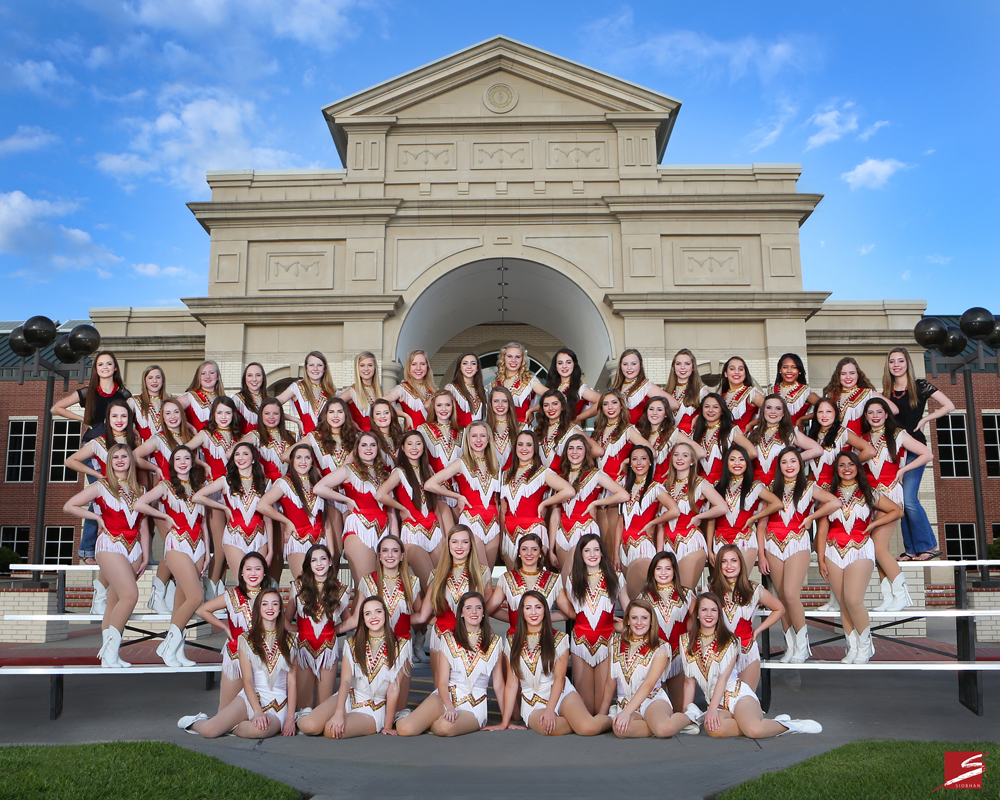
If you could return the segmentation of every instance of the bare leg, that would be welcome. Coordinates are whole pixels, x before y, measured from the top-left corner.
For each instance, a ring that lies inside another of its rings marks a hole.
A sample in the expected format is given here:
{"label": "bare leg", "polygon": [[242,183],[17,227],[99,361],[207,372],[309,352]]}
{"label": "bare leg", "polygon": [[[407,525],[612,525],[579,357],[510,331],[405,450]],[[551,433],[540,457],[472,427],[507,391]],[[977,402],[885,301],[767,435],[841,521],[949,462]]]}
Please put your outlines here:
{"label": "bare leg", "polygon": [[231,545],[224,545],[223,550],[225,559],[228,564],[231,575],[239,576],[239,566],[246,553],[238,547]]}
{"label": "bare leg", "polygon": [[671,702],[673,708],[680,708],[683,706],[684,676],[683,672],[668,679],[664,683],[664,687]]}
{"label": "bare leg", "polygon": [[854,631],[855,627],[849,609],[844,600],[844,571],[839,567],[827,560],[828,573],[828,577],[832,592],[837,599],[840,606],[840,612],[843,631],[845,635]]}
{"label": "bare leg", "polygon": [[[788,606],[787,601],[784,595],[785,562],[773,555],[769,553],[767,558],[770,569],[770,578],[774,594],[785,605],[787,613]],[[786,613],[781,618],[780,623],[782,630],[788,629],[790,625],[794,631],[795,626],[791,625],[790,614]]]}
{"label": "bare leg", "polygon": [[[343,733],[337,738],[342,739],[354,738],[371,735],[378,733],[375,720],[367,714],[356,712],[348,712],[345,717],[345,727]],[[328,738],[333,738],[328,731],[324,728],[323,734]]]}
{"label": "bare leg", "polygon": [[566,735],[572,733],[573,731],[568,720],[560,714],[556,719],[555,729],[551,734],[547,734],[541,726],[541,716],[543,709],[539,708],[531,712],[526,723],[531,730],[542,735],[557,736]]}
{"label": "bare leg", "polygon": [[703,551],[699,551],[690,553],[681,560],[678,565],[678,569],[680,576],[681,584],[686,587],[693,590],[696,588],[701,577],[708,559],[707,552]]}
{"label": "bare leg", "polygon": [[431,562],[435,568],[440,560],[445,544],[443,536],[442,538],[430,553]]}
{"label": "bare leg", "polygon": [[374,550],[365,545],[358,536],[352,534],[344,540],[343,547],[352,575],[355,587],[359,585],[364,576],[368,575],[376,569],[377,557]]}
{"label": "bare leg", "polygon": [[[320,671],[319,679],[317,683],[316,698],[316,702],[321,704],[328,699],[334,694],[333,690],[337,672],[336,666],[332,669],[324,669]],[[308,706],[300,706],[301,709]]]}
{"label": "bare leg", "polygon": [[447,504],[443,498],[438,498],[435,503],[435,509],[437,517],[445,534],[454,527],[455,519],[453,509]]}
{"label": "bare leg", "polygon": [[316,684],[316,679],[314,674],[311,669],[298,669],[296,681],[297,687],[297,708],[301,709],[314,706],[314,696]]}
{"label": "bare leg", "polygon": [[293,578],[297,580],[301,575],[303,568],[305,553],[289,553],[287,560],[289,570]]}
{"label": "bare leg", "polygon": [[[171,577],[171,571],[166,561],[166,557],[161,558],[156,571],[156,577],[160,579],[162,583],[166,584]],[[170,525],[167,521],[157,519],[155,522],[155,530],[159,533],[161,540],[165,542],[170,529]]]}
{"label": "bare leg", "polygon": [[220,713],[236,699],[239,693],[243,688],[242,680],[238,679],[234,680],[222,674],[220,684],[220,698],[219,711]]}
{"label": "bare leg", "polygon": [[242,698],[236,698],[225,706],[212,718],[195,722],[190,728],[205,738],[216,738],[230,732],[239,724],[248,720],[246,705]]}
{"label": "bare leg", "polygon": [[741,671],[738,676],[740,680],[748,685],[752,689],[756,691],[760,678],[761,668],[759,660],[755,660]]}
{"label": "bare leg", "polygon": [[432,723],[430,730],[434,735],[444,737],[453,737],[479,731],[480,729],[479,721],[473,713],[465,710],[459,710],[457,719],[453,722],[446,721],[443,716],[440,717]]}
{"label": "bare leg", "polygon": [[112,626],[123,632],[138,600],[138,591],[134,569],[125,556],[118,553],[98,551],[96,555],[96,559],[104,576],[109,584],[106,608],[101,627],[105,629]]}
{"label": "bare leg", "polygon": [[581,697],[588,712],[592,715],[596,713],[598,707],[595,698],[595,683],[594,668],[579,656],[572,654],[572,668],[573,684]]}
{"label": "bare leg", "polygon": [[650,704],[645,713],[644,720],[652,735],[658,738],[669,738],[691,723],[690,718],[685,714],[678,712],[674,712],[669,703],[657,701]]}
{"label": "bare leg", "polygon": [[225,518],[222,512],[212,509],[207,509],[207,523],[211,534],[212,548],[212,560],[210,570],[210,580],[213,585],[220,581],[225,565],[225,555],[222,543],[225,526]]}
{"label": "bare leg", "polygon": [[774,737],[788,730],[784,725],[772,719],[766,719],[756,698],[744,697],[738,701],[734,710],[734,718],[739,727],[741,733],[748,738],[759,739]]}
{"label": "bare leg", "polygon": [[485,543],[486,559],[483,563],[491,572],[496,564],[500,546],[500,534],[497,534],[490,542]]}
{"label": "bare leg", "polygon": [[630,599],[634,599],[640,594],[645,583],[646,576],[651,559],[647,558],[637,558],[626,568],[626,590]]}
{"label": "bare leg", "polygon": [[888,547],[896,525],[887,525],[876,529],[872,535],[872,540],[874,545],[879,576],[886,578],[891,582],[900,574],[901,570],[896,560],[890,554]]}
{"label": "bare leg", "polygon": [[618,519],[618,512],[607,507],[596,508],[596,518],[606,552],[610,555],[613,551],[614,539],[614,534]]}
{"label": "bare leg", "polygon": [[273,714],[267,712],[266,716],[267,722],[267,730],[261,731],[252,721],[248,720],[239,723],[231,732],[240,738],[255,739],[271,738],[281,732],[282,727],[277,717]]}
{"label": "bare leg", "polygon": [[609,730],[612,725],[612,719],[607,715],[592,715],[588,710],[582,698],[577,691],[566,696],[561,703],[559,711],[560,715],[568,721],[573,733],[583,736],[594,736]]}
{"label": "bare leg", "polygon": [[717,711],[720,721],[720,725],[718,729],[714,731],[708,730],[707,725],[705,729],[708,735],[714,738],[723,738],[741,736],[741,731],[739,725],[731,714],[727,711],[720,709]]}
{"label": "bare leg", "polygon": [[[267,569],[267,573],[276,583],[280,583],[281,576],[284,568],[285,561],[284,557],[283,534],[280,525],[276,524],[272,526],[270,538],[270,547],[271,561]],[[238,572],[233,570],[230,563],[231,574],[238,575]]]}
{"label": "bare leg", "polygon": [[425,591],[428,585],[429,575],[433,568],[431,556],[428,552],[418,545],[414,544],[410,544],[405,547],[407,561],[415,574],[419,578],[421,586]]}
{"label": "bare leg", "polygon": [[842,607],[847,607],[853,626],[860,631],[866,630],[870,624],[868,610],[864,603],[864,596],[871,579],[873,564],[870,559],[863,559],[850,564],[843,572],[843,598],[841,602]]}
{"label": "bare leg", "polygon": [[649,738],[651,735],[650,729],[642,716],[636,712],[633,712],[629,721],[629,725],[624,734],[619,733],[617,729],[613,727],[612,731],[617,738]]}
{"label": "bare leg", "polygon": [[791,555],[783,564],[783,574],[781,578],[780,598],[786,607],[786,615],[794,630],[799,631],[806,625],[805,612],[801,599],[801,593],[808,571],[810,563],[810,554],[807,550]]}
{"label": "bare leg", "polygon": [[[297,724],[298,730],[307,735],[320,735],[324,733],[326,723],[335,715],[338,696],[334,695],[323,702],[318,704],[312,711],[298,719]],[[300,670],[298,674],[300,678],[306,670]]]}
{"label": "bare leg", "polygon": [[756,547],[750,548],[741,551],[747,568],[748,572],[753,569],[757,562],[758,549]]}
{"label": "bare leg", "polygon": [[182,630],[204,599],[199,570],[189,556],[184,553],[176,551],[169,551],[165,554],[164,561],[170,565],[170,572],[175,576],[177,588],[174,598],[174,605],[170,622]]}
{"label": "bare leg", "polygon": [[413,736],[421,734],[428,730],[435,721],[443,715],[444,707],[439,695],[431,694],[409,715],[396,723],[397,733],[401,736]]}

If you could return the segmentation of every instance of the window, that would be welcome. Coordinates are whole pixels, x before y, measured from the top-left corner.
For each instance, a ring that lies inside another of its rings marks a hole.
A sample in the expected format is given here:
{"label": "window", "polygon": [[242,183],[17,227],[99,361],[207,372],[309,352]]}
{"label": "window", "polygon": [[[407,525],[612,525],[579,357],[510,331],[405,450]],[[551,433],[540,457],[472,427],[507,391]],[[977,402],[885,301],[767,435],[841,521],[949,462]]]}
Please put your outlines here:
{"label": "window", "polygon": [[0,547],[5,547],[10,549],[19,554],[24,562],[27,561],[29,553],[29,527],[25,526],[2,526],[0,529]]}
{"label": "window", "polygon": [[950,414],[940,418],[936,422],[938,449],[937,455],[940,467],[940,473],[942,477],[969,477],[970,473],[968,443],[965,418],[965,414]]}
{"label": "window", "polygon": [[45,542],[43,563],[54,564],[72,564],[75,534],[75,528],[71,526],[46,526],[45,533]]}
{"label": "window", "polygon": [[62,419],[54,419],[52,430],[52,446],[49,478],[50,482],[77,482],[79,474],[65,466],[65,459],[81,448],[81,422]]}
{"label": "window", "polygon": [[986,462],[986,476],[991,477],[1000,477],[1000,414],[996,413],[983,414],[982,420],[983,426]]}
{"label": "window", "polygon": [[7,455],[6,476],[6,482],[32,482],[34,478],[34,471],[37,429],[37,419],[10,419]]}
{"label": "window", "polygon": [[946,556],[948,559],[961,560],[972,560],[977,559],[976,532],[974,523],[945,523]]}

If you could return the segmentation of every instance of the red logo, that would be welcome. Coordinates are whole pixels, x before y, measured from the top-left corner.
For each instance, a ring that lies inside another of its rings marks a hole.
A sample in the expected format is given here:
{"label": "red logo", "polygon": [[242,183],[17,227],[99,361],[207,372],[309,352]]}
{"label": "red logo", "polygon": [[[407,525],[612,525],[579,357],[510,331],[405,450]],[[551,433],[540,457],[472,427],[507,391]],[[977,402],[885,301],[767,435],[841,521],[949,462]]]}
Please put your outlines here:
{"label": "red logo", "polygon": [[932,791],[936,791],[941,788],[952,789],[981,789],[985,770],[983,759],[986,754],[979,752],[965,752],[945,751],[945,783]]}

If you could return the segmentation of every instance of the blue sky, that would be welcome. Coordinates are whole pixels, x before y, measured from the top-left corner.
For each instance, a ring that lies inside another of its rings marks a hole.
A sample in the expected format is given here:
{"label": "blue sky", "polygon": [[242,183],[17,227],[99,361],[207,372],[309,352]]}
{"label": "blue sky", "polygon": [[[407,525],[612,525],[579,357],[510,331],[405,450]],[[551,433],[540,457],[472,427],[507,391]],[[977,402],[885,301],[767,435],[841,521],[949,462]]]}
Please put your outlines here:
{"label": "blue sky", "polygon": [[183,204],[208,198],[205,170],[341,167],[320,110],[323,105],[500,33],[664,93],[683,101],[664,164],[802,163],[799,190],[826,195],[800,232],[805,289],[832,291],[835,300],[927,299],[930,313],[954,313],[980,303],[1000,313],[997,255],[998,117],[1000,5],[994,2],[930,3],[530,3],[480,4],[352,0],[81,0],[0,2],[0,273],[7,289],[0,298],[0,318],[19,319],[41,312],[62,319],[85,316],[90,306],[169,305],[206,291],[208,237]]}

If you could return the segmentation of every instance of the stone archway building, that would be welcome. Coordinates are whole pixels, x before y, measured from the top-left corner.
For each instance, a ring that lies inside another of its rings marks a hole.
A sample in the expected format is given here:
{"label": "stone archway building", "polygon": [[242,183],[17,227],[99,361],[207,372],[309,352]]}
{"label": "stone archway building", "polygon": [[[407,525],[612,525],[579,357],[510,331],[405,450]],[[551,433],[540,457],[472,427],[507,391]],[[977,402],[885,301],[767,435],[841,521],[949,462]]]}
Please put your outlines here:
{"label": "stone archway building", "polygon": [[366,349],[378,354],[385,386],[399,378],[399,362],[410,348],[426,348],[438,375],[448,370],[461,349],[487,351],[520,334],[534,357],[544,364],[561,343],[577,351],[591,385],[602,386],[617,354],[629,346],[643,352],[649,377],[664,382],[671,355],[683,346],[696,352],[702,372],[715,372],[729,355],[742,354],[760,383],[772,380],[779,355],[792,350],[806,358],[813,386],[823,386],[839,356],[852,353],[877,377],[887,349],[904,341],[925,307],[923,302],[827,303],[828,292],[803,292],[798,232],[822,197],[796,192],[799,165],[660,166],[681,104],[672,98],[499,36],[323,108],[343,169],[271,172],[247,170],[210,172],[211,200],[188,205],[210,236],[208,293],[176,309],[104,308],[91,311],[107,343],[124,360],[128,385],[137,386],[142,367],[155,360],[166,366],[169,389],[182,392],[203,357],[220,362],[226,387],[237,386],[244,362],[263,362],[270,382],[300,375],[303,356],[314,348],[327,354],[338,387],[351,379],[353,357]]}

